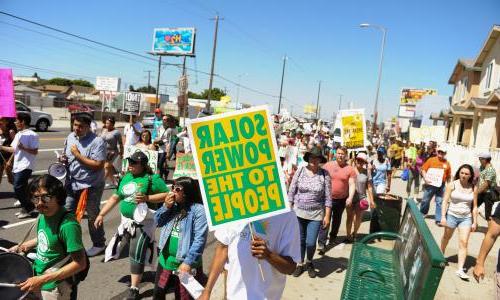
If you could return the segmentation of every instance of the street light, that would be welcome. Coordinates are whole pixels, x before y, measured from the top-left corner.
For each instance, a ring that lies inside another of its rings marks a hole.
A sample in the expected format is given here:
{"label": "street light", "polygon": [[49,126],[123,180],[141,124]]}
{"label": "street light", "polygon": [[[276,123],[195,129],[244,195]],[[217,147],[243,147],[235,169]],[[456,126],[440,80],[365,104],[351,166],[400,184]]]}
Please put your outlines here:
{"label": "street light", "polygon": [[386,36],[387,29],[384,27],[379,25],[373,24],[363,23],[359,25],[362,28],[374,27],[382,31],[383,34],[382,39],[380,58],[377,85],[376,95],[374,108],[373,121],[373,135],[375,135],[377,126],[378,108],[378,103],[380,86],[382,71],[385,44]]}

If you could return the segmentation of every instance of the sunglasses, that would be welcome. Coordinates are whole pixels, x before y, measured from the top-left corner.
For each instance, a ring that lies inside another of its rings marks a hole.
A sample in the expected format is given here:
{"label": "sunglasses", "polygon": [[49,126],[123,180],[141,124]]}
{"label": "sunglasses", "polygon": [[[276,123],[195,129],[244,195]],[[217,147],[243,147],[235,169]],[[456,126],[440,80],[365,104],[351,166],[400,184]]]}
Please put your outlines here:
{"label": "sunglasses", "polygon": [[183,187],[179,185],[171,185],[171,190],[177,192],[183,191]]}
{"label": "sunglasses", "polygon": [[42,202],[44,204],[48,203],[52,198],[53,196],[49,194],[43,194],[41,195],[33,195],[31,201],[35,204],[39,202]]}

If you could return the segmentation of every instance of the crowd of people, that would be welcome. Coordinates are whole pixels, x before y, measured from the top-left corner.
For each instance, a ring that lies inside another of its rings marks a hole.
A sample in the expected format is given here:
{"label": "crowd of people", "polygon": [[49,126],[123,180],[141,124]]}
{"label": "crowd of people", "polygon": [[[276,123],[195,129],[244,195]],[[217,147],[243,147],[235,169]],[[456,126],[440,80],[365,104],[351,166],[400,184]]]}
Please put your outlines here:
{"label": "crowd of people", "polygon": [[[174,160],[178,152],[190,152],[190,143],[186,129],[179,126],[175,117],[164,114],[157,108],[152,130],[145,129],[134,115],[121,134],[115,126],[114,117],[103,117],[103,129],[96,130],[88,116],[79,114],[72,119],[72,132],[67,136],[60,160],[68,170],[64,183],[49,174],[31,178],[39,146],[39,135],[29,129],[29,115],[19,114],[15,120],[0,119],[0,165],[7,174],[21,208],[17,218],[39,217],[35,225],[36,238],[10,248],[16,252],[35,251],[34,264],[35,276],[19,284],[22,290],[33,292],[43,299],[76,299],[78,285],[89,271],[89,257],[105,254],[104,262],[118,258],[123,250],[128,248],[131,278],[127,299],[140,299],[139,287],[145,267],[154,263],[155,251],[158,255],[153,299],[164,299],[168,289],[174,289],[176,299],[193,299],[181,282],[179,277],[190,274],[205,287],[199,299],[208,299],[220,274],[227,273],[226,294],[229,299],[280,299],[284,289],[286,275],[316,277],[318,268],[313,263],[315,254],[323,255],[338,243],[355,243],[365,210],[370,210],[374,216],[377,197],[390,193],[394,177],[399,177],[407,182],[406,195],[420,202],[420,211],[425,217],[429,212],[431,201],[435,202],[435,225],[444,228],[440,247],[444,253],[454,230],[458,228],[459,244],[457,277],[468,279],[464,266],[470,233],[477,229],[479,206],[483,203],[484,217],[490,223],[473,273],[476,278],[484,277],[484,261],[500,231],[500,208],[494,205],[498,200],[496,172],[492,165],[490,153],[479,154],[480,169],[476,170],[469,164],[451,166],[446,157],[446,149],[433,142],[417,144],[395,138],[368,146],[360,151],[353,151],[342,146],[327,132],[297,128],[277,131],[278,152],[287,187],[290,212],[240,226],[228,226],[215,231],[216,247],[209,275],[204,275],[202,256],[206,246],[208,227],[197,179],[186,177],[170,180],[168,162]],[[128,167],[122,172],[119,162],[125,156],[125,150],[133,146],[143,150],[158,151],[157,172],[153,171],[146,155],[141,150],[127,157]],[[122,221],[107,244],[104,229],[106,217],[118,205]],[[92,246],[84,250],[80,222],[85,212]],[[337,237],[346,211],[346,238],[339,241]],[[102,193],[107,188],[115,190],[101,208]],[[159,228],[159,242],[155,241],[155,228]],[[455,177],[451,174],[452,167],[457,167]]]}

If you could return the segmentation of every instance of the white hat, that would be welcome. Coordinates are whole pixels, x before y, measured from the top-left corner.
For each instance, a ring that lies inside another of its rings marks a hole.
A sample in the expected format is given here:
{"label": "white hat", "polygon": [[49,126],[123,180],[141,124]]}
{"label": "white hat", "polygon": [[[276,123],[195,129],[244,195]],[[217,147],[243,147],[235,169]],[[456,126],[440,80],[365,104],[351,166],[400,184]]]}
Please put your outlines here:
{"label": "white hat", "polygon": [[491,159],[491,154],[487,152],[481,152],[483,153],[479,153],[478,156],[479,159]]}

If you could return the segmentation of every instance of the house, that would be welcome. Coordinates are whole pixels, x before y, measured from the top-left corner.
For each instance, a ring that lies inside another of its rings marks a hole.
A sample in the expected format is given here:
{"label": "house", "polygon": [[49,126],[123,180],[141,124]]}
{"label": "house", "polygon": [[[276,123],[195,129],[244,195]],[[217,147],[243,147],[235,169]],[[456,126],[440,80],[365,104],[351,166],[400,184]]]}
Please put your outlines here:
{"label": "house", "polygon": [[[20,101],[29,106],[40,106],[41,102],[40,101],[42,97],[42,93],[40,90],[27,86],[28,85],[18,84],[20,85],[15,85],[14,89],[15,97],[16,100]],[[42,105],[47,106],[51,106],[49,103],[45,104],[44,102]]]}
{"label": "house", "polygon": [[451,98],[451,105],[448,115],[448,130],[447,139],[450,143],[481,148],[500,148],[500,142],[500,72],[500,25],[494,25],[476,59],[459,59],[455,66],[448,83],[454,85],[454,92]]}
{"label": "house", "polygon": [[99,101],[99,93],[94,88],[75,85],[69,86],[65,93],[67,99],[82,101]]}
{"label": "house", "polygon": [[53,85],[42,85],[35,88],[39,89],[42,93],[42,96],[53,96],[65,98],[65,96],[69,88],[70,87],[65,86]]}

